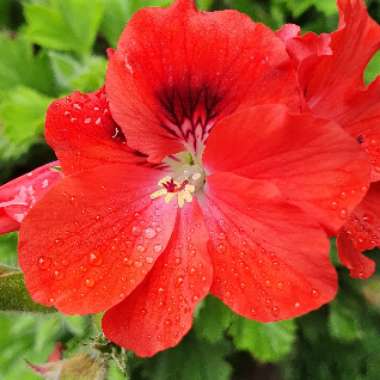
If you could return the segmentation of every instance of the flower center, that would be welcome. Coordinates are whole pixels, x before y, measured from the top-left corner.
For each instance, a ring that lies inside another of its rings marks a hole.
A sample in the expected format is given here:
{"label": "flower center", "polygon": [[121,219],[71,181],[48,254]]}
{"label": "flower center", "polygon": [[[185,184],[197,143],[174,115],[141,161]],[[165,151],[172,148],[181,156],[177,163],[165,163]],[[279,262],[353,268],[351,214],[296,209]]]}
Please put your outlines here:
{"label": "flower center", "polygon": [[176,200],[180,208],[184,207],[186,202],[192,202],[194,196],[198,191],[202,189],[205,182],[205,173],[201,166],[193,163],[191,159],[190,163],[184,162],[184,158],[189,156],[178,156],[166,160],[173,170],[173,174],[163,177],[158,183],[159,189],[150,195],[152,200],[163,197],[166,203],[170,203],[172,200]]}

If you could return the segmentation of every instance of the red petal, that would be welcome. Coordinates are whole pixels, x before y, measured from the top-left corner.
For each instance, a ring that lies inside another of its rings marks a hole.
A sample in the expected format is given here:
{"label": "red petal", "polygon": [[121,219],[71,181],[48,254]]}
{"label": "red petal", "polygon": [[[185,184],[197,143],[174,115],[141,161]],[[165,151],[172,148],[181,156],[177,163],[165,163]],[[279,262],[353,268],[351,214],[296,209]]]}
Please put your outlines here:
{"label": "red petal", "polygon": [[69,96],[53,102],[48,109],[46,124],[46,139],[59,158],[65,174],[70,174],[98,166],[113,163],[136,163],[142,161],[142,157],[134,154],[125,144],[125,140],[109,112],[108,101],[102,89],[94,93],[86,94],[76,92]]}
{"label": "red petal", "polygon": [[27,287],[34,300],[46,305],[55,305],[61,312],[78,314],[93,313],[103,311],[119,302],[126,296],[141,282],[165,247],[171,235],[176,215],[176,208],[157,199],[153,205],[149,195],[157,189],[157,181],[163,176],[161,171],[134,166],[113,164],[108,166],[98,167],[71,177],[66,177],[33,208],[23,223],[20,232],[19,255],[20,264],[24,272]]}
{"label": "red petal", "polygon": [[59,164],[58,160],[40,167],[22,176],[15,179],[0,187],[0,233],[5,233],[13,230],[17,230],[19,225],[29,211],[44,195],[53,186],[62,179],[62,175],[53,168]]}
{"label": "red petal", "polygon": [[228,173],[219,173],[208,177],[205,206],[207,210],[206,217],[211,239],[210,250],[215,276],[211,291],[236,312],[246,317],[264,322],[291,318],[311,311],[330,301],[335,295],[337,287],[336,273],[329,261],[329,243],[322,229],[297,208],[283,202],[274,186],[265,181],[253,181]]}
{"label": "red petal", "polygon": [[239,107],[256,104],[281,102],[298,106],[299,97],[296,88],[295,76],[283,43],[272,31],[260,24],[255,24],[246,16],[235,11],[207,12],[198,12],[187,2],[180,2],[167,9],[147,8],[137,13],[128,24],[119,42],[118,49],[111,57],[106,82],[107,91],[113,116],[128,137],[128,142],[132,147],[149,155],[151,160],[159,161],[165,156],[185,149],[183,145],[192,150],[199,150],[215,120],[231,113]]}
{"label": "red petal", "polygon": [[298,115],[289,114],[284,106],[270,105],[251,108],[231,116],[221,121],[212,132],[207,144],[204,156],[205,165],[209,172],[220,171],[230,171],[249,178],[270,180],[277,185],[290,202],[297,205],[332,231],[336,231],[343,225],[350,213],[362,199],[365,194],[369,180],[369,169],[367,156],[361,150],[357,143],[332,122],[313,118],[310,114]]}
{"label": "red petal", "polygon": [[338,115],[342,113],[342,107],[345,103],[347,96],[350,96],[350,92],[363,85],[363,72],[369,60],[380,46],[380,26],[373,20],[369,16],[363,0],[342,0],[338,1],[340,12],[340,28],[336,32],[331,34],[331,43],[332,55],[321,57],[313,67],[308,67],[301,78],[309,105],[320,115]]}
{"label": "red petal", "polygon": [[348,132],[360,142],[361,146],[369,155],[372,169],[371,174],[371,180],[376,181],[380,180],[380,96],[380,77],[367,88],[359,90],[353,93],[351,97],[346,99],[345,104],[341,107],[344,108],[344,112],[335,118],[344,128]]}
{"label": "red petal", "polygon": [[288,52],[294,60],[297,65],[301,63],[305,65],[306,63],[310,64],[318,57],[332,54],[332,51],[330,47],[331,37],[327,32],[320,35],[310,32],[302,36],[295,34],[296,30],[296,26],[289,24],[283,26],[283,28],[278,31],[277,34],[286,44]]}
{"label": "red petal", "polygon": [[342,262],[350,271],[351,276],[355,278],[368,278],[374,273],[375,267],[375,263],[370,259],[362,255],[362,252],[373,249],[380,246],[380,182],[371,185],[369,192],[361,204],[356,208],[349,221],[340,232],[337,239],[337,243],[339,256]]}
{"label": "red petal", "polygon": [[139,356],[151,356],[160,351],[175,346],[189,330],[192,324],[192,314],[196,306],[203,297],[207,295],[212,281],[212,268],[206,245],[208,236],[198,204],[194,201],[183,208],[179,214],[176,228],[172,238],[166,250],[161,256],[153,269],[141,285],[124,301],[107,312],[103,320],[103,329],[106,336],[118,345],[134,351]]}
{"label": "red petal", "polygon": [[15,231],[19,229],[20,224],[10,217],[8,215],[4,210],[5,209],[0,209],[0,235]]}
{"label": "red petal", "polygon": [[368,62],[376,51],[380,48],[380,26],[370,18],[363,0],[339,0],[340,14],[340,27],[336,32],[331,34],[332,41],[331,43],[332,55],[322,57],[313,61],[304,61],[300,70],[300,82],[308,104],[315,114],[324,118],[333,119],[343,126],[349,133],[360,141],[364,141],[363,147],[370,154],[372,167],[372,180],[380,180],[380,135],[377,128],[380,122],[380,79],[367,89],[363,83],[363,72]]}

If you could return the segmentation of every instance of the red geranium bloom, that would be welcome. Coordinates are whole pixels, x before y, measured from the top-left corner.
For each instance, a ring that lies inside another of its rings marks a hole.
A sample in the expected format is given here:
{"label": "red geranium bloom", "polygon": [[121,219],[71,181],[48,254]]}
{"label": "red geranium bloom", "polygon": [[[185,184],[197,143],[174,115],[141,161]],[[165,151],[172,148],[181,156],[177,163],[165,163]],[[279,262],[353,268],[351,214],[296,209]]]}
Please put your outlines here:
{"label": "red geranium bloom", "polygon": [[370,59],[380,49],[380,27],[368,14],[363,0],[338,0],[340,16],[339,29],[330,35],[326,34],[319,36],[310,33],[303,36],[298,36],[299,28],[294,25],[287,25],[278,34],[286,41],[288,50],[297,63],[299,71],[299,80],[307,105],[316,116],[334,120],[356,139],[368,156],[372,168],[371,173],[372,184],[366,198],[354,212],[348,222],[341,230],[337,238],[338,251],[343,264],[349,268],[352,277],[367,278],[372,275],[376,264],[361,253],[380,246],[380,166],[380,77],[366,87],[363,81],[364,71]]}
{"label": "red geranium bloom", "polygon": [[20,225],[27,213],[43,196],[53,185],[59,181],[62,176],[60,172],[54,169],[60,164],[56,161],[36,169],[12,181],[1,187],[0,194],[0,234],[4,234],[9,232],[18,230]]}
{"label": "red geranium bloom", "polygon": [[[136,14],[125,29],[116,51],[111,54],[106,83],[106,93],[76,94],[51,104],[47,115],[46,138],[58,156],[65,177],[31,210],[21,225],[19,256],[28,289],[35,300],[70,314],[105,312],[102,328],[109,339],[143,356],[148,356],[178,343],[191,327],[194,308],[209,292],[218,297],[236,312],[248,318],[266,322],[294,317],[319,307],[333,298],[337,289],[336,273],[329,261],[329,243],[325,230],[337,231],[365,194],[370,169],[366,155],[354,140],[333,123],[307,114],[295,114],[300,107],[294,69],[283,43],[271,30],[234,11],[208,13],[196,11],[191,0],[179,0],[168,9],[145,9]],[[334,204],[344,192],[348,195],[337,208]]]}

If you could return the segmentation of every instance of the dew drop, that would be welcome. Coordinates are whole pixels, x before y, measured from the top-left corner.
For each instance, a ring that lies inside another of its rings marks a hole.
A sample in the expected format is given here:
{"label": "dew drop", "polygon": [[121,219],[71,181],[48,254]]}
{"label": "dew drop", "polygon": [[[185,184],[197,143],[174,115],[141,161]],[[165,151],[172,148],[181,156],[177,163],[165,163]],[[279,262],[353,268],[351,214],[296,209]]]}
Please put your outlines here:
{"label": "dew drop", "polygon": [[62,272],[61,272],[57,270],[56,269],[53,273],[55,279],[58,280],[62,279],[63,277],[63,276]]}
{"label": "dew drop", "polygon": [[156,235],[156,231],[151,227],[149,227],[145,229],[144,234],[147,239],[153,239]]}
{"label": "dew drop", "polygon": [[102,261],[101,257],[97,254],[97,253],[93,252],[89,254],[89,260],[90,264],[96,266],[101,265]]}
{"label": "dew drop", "polygon": [[221,243],[217,245],[217,250],[220,254],[221,253],[225,252],[225,245]]}
{"label": "dew drop", "polygon": [[181,276],[180,275],[177,279],[177,286],[179,286],[183,284],[184,280],[185,279]]}
{"label": "dew drop", "polygon": [[85,285],[89,288],[90,288],[94,287],[95,283],[95,281],[93,279],[89,278],[88,277],[85,281]]}
{"label": "dew drop", "polygon": [[176,257],[175,262],[175,263],[177,266],[181,264],[182,260],[180,257]]}
{"label": "dew drop", "polygon": [[339,213],[340,218],[342,219],[346,219],[348,214],[346,209],[341,209]]}
{"label": "dew drop", "polygon": [[139,236],[141,233],[141,228],[138,226],[133,226],[132,229],[132,234],[135,236]]}
{"label": "dew drop", "polygon": [[160,244],[155,244],[153,248],[154,252],[158,253],[161,252],[162,248],[162,245]]}
{"label": "dew drop", "polygon": [[312,289],[312,296],[316,298],[319,297],[319,293],[318,290],[314,289]]}
{"label": "dew drop", "polygon": [[338,203],[336,201],[332,201],[331,204],[330,203],[332,209],[335,210],[338,208]]}
{"label": "dew drop", "polygon": [[192,298],[193,303],[194,302],[197,302],[199,299],[200,298],[196,295],[195,294]]}
{"label": "dew drop", "polygon": [[299,302],[296,302],[294,305],[294,307],[298,309],[301,305]]}
{"label": "dew drop", "polygon": [[166,290],[164,288],[160,287],[159,289],[158,287],[158,292],[161,293],[162,293]]}
{"label": "dew drop", "polygon": [[47,257],[43,256],[40,256],[38,260],[38,265],[40,269],[44,270],[48,269],[51,265],[51,259]]}
{"label": "dew drop", "polygon": [[92,119],[89,117],[88,117],[84,119],[84,123],[85,125],[89,125],[91,123]]}
{"label": "dew drop", "polygon": [[145,259],[148,264],[152,264],[154,260],[155,259],[151,256],[147,256],[146,259]]}

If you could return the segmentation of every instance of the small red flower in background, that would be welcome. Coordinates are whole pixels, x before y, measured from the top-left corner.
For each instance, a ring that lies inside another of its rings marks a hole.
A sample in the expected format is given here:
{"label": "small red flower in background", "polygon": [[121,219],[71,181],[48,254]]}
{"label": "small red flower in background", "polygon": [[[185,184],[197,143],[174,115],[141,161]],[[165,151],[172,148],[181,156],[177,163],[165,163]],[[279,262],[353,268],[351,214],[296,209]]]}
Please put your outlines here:
{"label": "small red flower in background", "polygon": [[209,293],[214,294],[235,311],[245,317],[265,322],[294,317],[319,307],[333,298],[337,289],[336,273],[329,261],[329,243],[325,230],[336,234],[367,191],[370,169],[366,155],[355,141],[333,122],[307,114],[296,114],[302,107],[295,69],[282,41],[269,29],[234,11],[198,13],[190,0],[179,0],[168,9],[145,9],[136,14],[125,29],[116,51],[111,53],[105,89],[92,94],[74,94],[51,105],[47,115],[46,138],[59,158],[64,176],[31,210],[21,225],[19,251],[27,287],[35,300],[69,314],[85,314],[106,311],[102,328],[109,339],[141,356],[148,356],[177,344],[190,328],[195,307]]}
{"label": "small red flower in background", "polygon": [[62,178],[61,173],[54,168],[60,164],[56,161],[36,169],[31,172],[12,181],[1,187],[0,198],[0,234],[18,230],[20,225],[27,213],[43,196],[50,188]]}
{"label": "small red flower in background", "polygon": [[286,41],[288,50],[297,63],[300,85],[308,108],[317,116],[334,120],[353,136],[367,154],[372,168],[371,173],[372,184],[366,198],[355,210],[348,221],[338,234],[337,239],[338,252],[342,262],[349,269],[352,276],[358,278],[369,278],[375,270],[375,263],[361,253],[380,246],[380,175],[380,77],[366,87],[363,81],[364,71],[370,59],[380,49],[380,27],[368,14],[363,0],[338,0],[340,15],[339,29],[330,35],[326,34],[319,36],[309,33],[302,37],[298,36],[299,28],[294,25],[286,25],[278,34]]}

